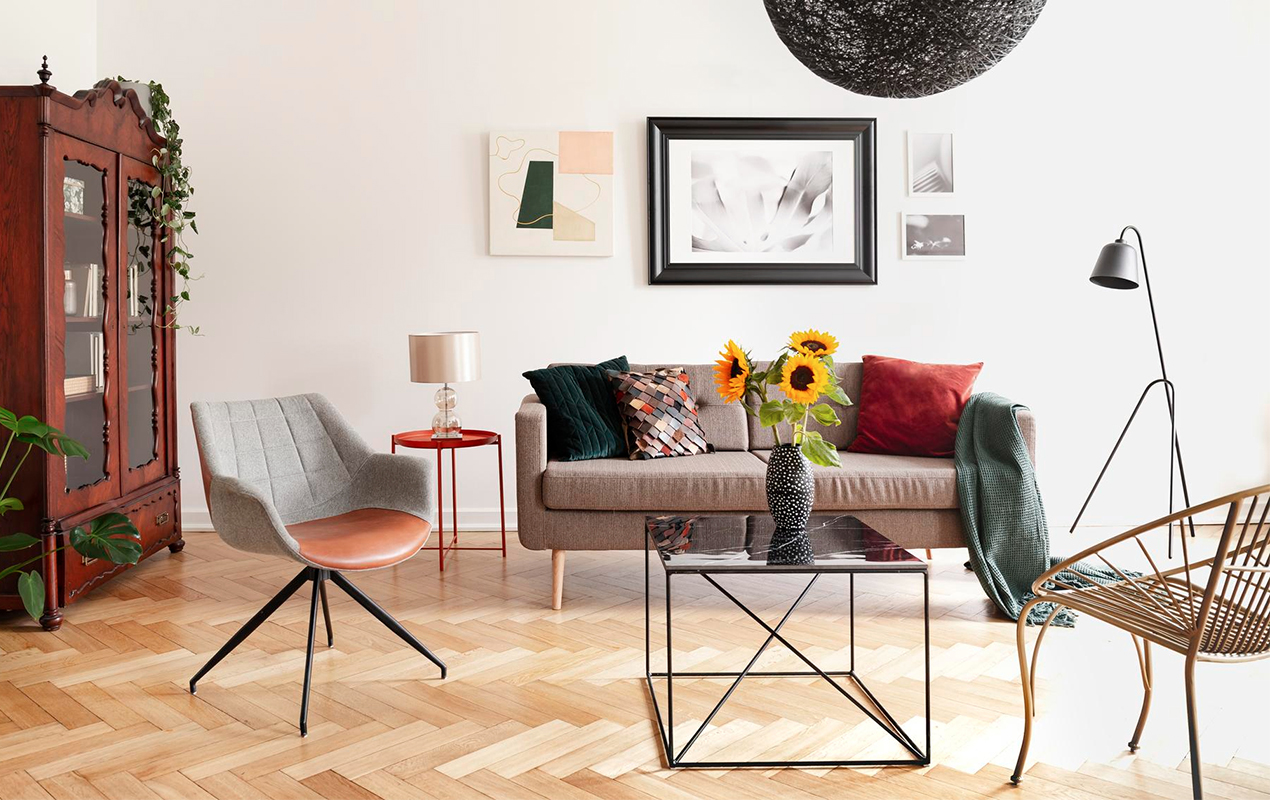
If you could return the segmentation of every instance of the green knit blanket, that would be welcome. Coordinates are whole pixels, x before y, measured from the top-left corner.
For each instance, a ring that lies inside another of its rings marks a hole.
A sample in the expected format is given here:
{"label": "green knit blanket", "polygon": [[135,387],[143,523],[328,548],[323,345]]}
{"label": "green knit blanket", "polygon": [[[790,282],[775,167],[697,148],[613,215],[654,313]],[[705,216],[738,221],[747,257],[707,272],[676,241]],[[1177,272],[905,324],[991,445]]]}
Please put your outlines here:
{"label": "green knit blanket", "polygon": [[[1034,468],[1015,415],[1022,406],[996,394],[982,393],[970,397],[960,418],[954,451],[960,512],[970,556],[969,563],[988,597],[1010,620],[1017,620],[1024,605],[1035,596],[1031,591],[1032,582],[1061,559],[1051,557],[1045,511],[1037,483]],[[1117,576],[1109,570],[1082,564],[1076,568],[1079,574],[1061,573],[1060,578],[1076,586],[1084,585],[1083,578],[1117,580]],[[1038,603],[1029,613],[1027,625],[1041,624],[1052,611],[1054,603]],[[1053,625],[1073,627],[1077,615],[1066,608],[1055,617]]]}

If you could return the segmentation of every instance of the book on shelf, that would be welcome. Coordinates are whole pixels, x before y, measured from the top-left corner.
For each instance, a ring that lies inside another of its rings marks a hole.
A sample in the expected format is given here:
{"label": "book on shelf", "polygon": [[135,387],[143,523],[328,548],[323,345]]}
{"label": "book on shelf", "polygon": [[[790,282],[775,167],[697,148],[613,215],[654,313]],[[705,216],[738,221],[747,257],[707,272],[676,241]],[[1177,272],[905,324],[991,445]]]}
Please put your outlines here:
{"label": "book on shelf", "polygon": [[89,335],[90,359],[95,389],[104,389],[104,333],[91,333]]}
{"label": "book on shelf", "polygon": [[64,380],[64,393],[66,397],[69,397],[92,393],[96,390],[96,380],[95,375],[89,375],[66,377]]}
{"label": "book on shelf", "polygon": [[71,279],[74,283],[77,300],[75,305],[84,317],[96,317],[101,316],[102,310],[101,306],[102,296],[101,286],[103,273],[100,265],[91,263],[87,264],[68,264],[64,267],[71,275]]}
{"label": "book on shelf", "polygon": [[138,264],[134,263],[128,267],[127,278],[128,276],[128,312],[129,316],[135,318],[141,316],[141,307],[139,293],[139,279],[140,269]]}

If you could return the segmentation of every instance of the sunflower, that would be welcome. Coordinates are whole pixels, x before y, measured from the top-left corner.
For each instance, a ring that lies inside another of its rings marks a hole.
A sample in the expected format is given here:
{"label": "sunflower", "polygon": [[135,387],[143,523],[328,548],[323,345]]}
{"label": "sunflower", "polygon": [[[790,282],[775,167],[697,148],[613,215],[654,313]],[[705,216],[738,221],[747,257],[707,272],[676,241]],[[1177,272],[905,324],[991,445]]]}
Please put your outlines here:
{"label": "sunflower", "polygon": [[788,357],[783,366],[780,387],[787,397],[794,402],[807,405],[814,404],[830,385],[829,371],[820,359],[814,356],[798,353]]}
{"label": "sunflower", "polygon": [[726,403],[743,400],[746,394],[751,367],[743,350],[730,339],[724,350],[718,354],[724,357],[716,362],[715,380],[718,385],[718,391]]}
{"label": "sunflower", "polygon": [[795,332],[790,337],[789,347],[796,352],[809,356],[827,356],[836,352],[838,345],[836,338],[831,335],[819,332],[813,329]]}

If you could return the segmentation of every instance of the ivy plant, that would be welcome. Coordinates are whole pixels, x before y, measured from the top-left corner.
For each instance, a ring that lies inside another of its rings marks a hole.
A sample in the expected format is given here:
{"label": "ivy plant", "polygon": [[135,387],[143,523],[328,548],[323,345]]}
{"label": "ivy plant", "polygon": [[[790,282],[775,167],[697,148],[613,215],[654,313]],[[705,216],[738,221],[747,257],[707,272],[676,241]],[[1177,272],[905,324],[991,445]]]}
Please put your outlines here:
{"label": "ivy plant", "polygon": [[[32,416],[19,416],[0,406],[0,429],[9,431],[0,458],[0,480],[4,475],[6,461],[12,453],[21,453],[0,490],[0,522],[8,512],[24,510],[24,506],[20,499],[8,495],[17,474],[36,447],[53,457],[74,457],[87,459],[90,453],[84,446],[58,429],[44,423]],[[54,553],[69,547],[88,558],[103,558],[115,564],[136,564],[141,555],[140,534],[128,517],[120,513],[112,512],[93,519],[86,527],[78,526],[68,533],[69,544],[56,547]],[[0,580],[16,573],[18,593],[28,614],[37,622],[44,608],[45,586],[41,573],[35,570],[23,571],[45,557],[42,551],[26,559],[0,569]],[[24,551],[41,544],[39,539],[22,531],[0,536],[0,553]]]}
{"label": "ivy plant", "polygon": [[[167,264],[180,279],[180,283],[165,305],[163,326],[199,334],[199,326],[182,325],[179,319],[181,306],[190,300],[190,283],[200,277],[193,274],[190,262],[194,257],[185,240],[186,230],[198,234],[196,214],[186,207],[194,192],[190,179],[190,169],[183,163],[183,140],[180,134],[180,126],[171,113],[170,100],[161,83],[151,81],[147,83],[150,93],[151,117],[156,129],[166,140],[166,146],[153,150],[151,161],[160,174],[159,185],[150,189],[148,198],[143,187],[129,187],[129,221],[142,230],[154,223],[157,209],[157,221],[161,229],[161,242],[167,245]],[[122,76],[117,76],[119,82],[129,82]]]}

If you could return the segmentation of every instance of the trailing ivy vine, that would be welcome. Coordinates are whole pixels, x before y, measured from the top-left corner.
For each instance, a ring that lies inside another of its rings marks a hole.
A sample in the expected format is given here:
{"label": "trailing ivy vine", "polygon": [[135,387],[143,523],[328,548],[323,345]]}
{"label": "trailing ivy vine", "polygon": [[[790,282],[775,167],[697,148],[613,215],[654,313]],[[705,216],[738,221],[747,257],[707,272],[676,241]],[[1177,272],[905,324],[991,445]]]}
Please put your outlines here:
{"label": "trailing ivy vine", "polygon": [[[181,324],[179,320],[181,306],[190,300],[190,283],[200,277],[193,274],[190,262],[193,258],[184,238],[186,230],[198,234],[195,212],[185,207],[195,191],[190,181],[190,170],[183,162],[183,143],[178,122],[172,117],[169,97],[159,82],[151,81],[147,84],[150,92],[151,118],[159,134],[166,139],[166,146],[155,150],[151,161],[160,174],[159,185],[150,189],[150,196],[146,199],[143,188],[137,197],[129,187],[130,221],[142,230],[154,223],[153,209],[158,208],[158,223],[162,229],[161,242],[167,245],[167,264],[179,279],[179,284],[164,306],[162,326],[174,329],[184,329],[197,336],[200,327]],[[128,80],[118,75],[117,80],[122,83]]]}

